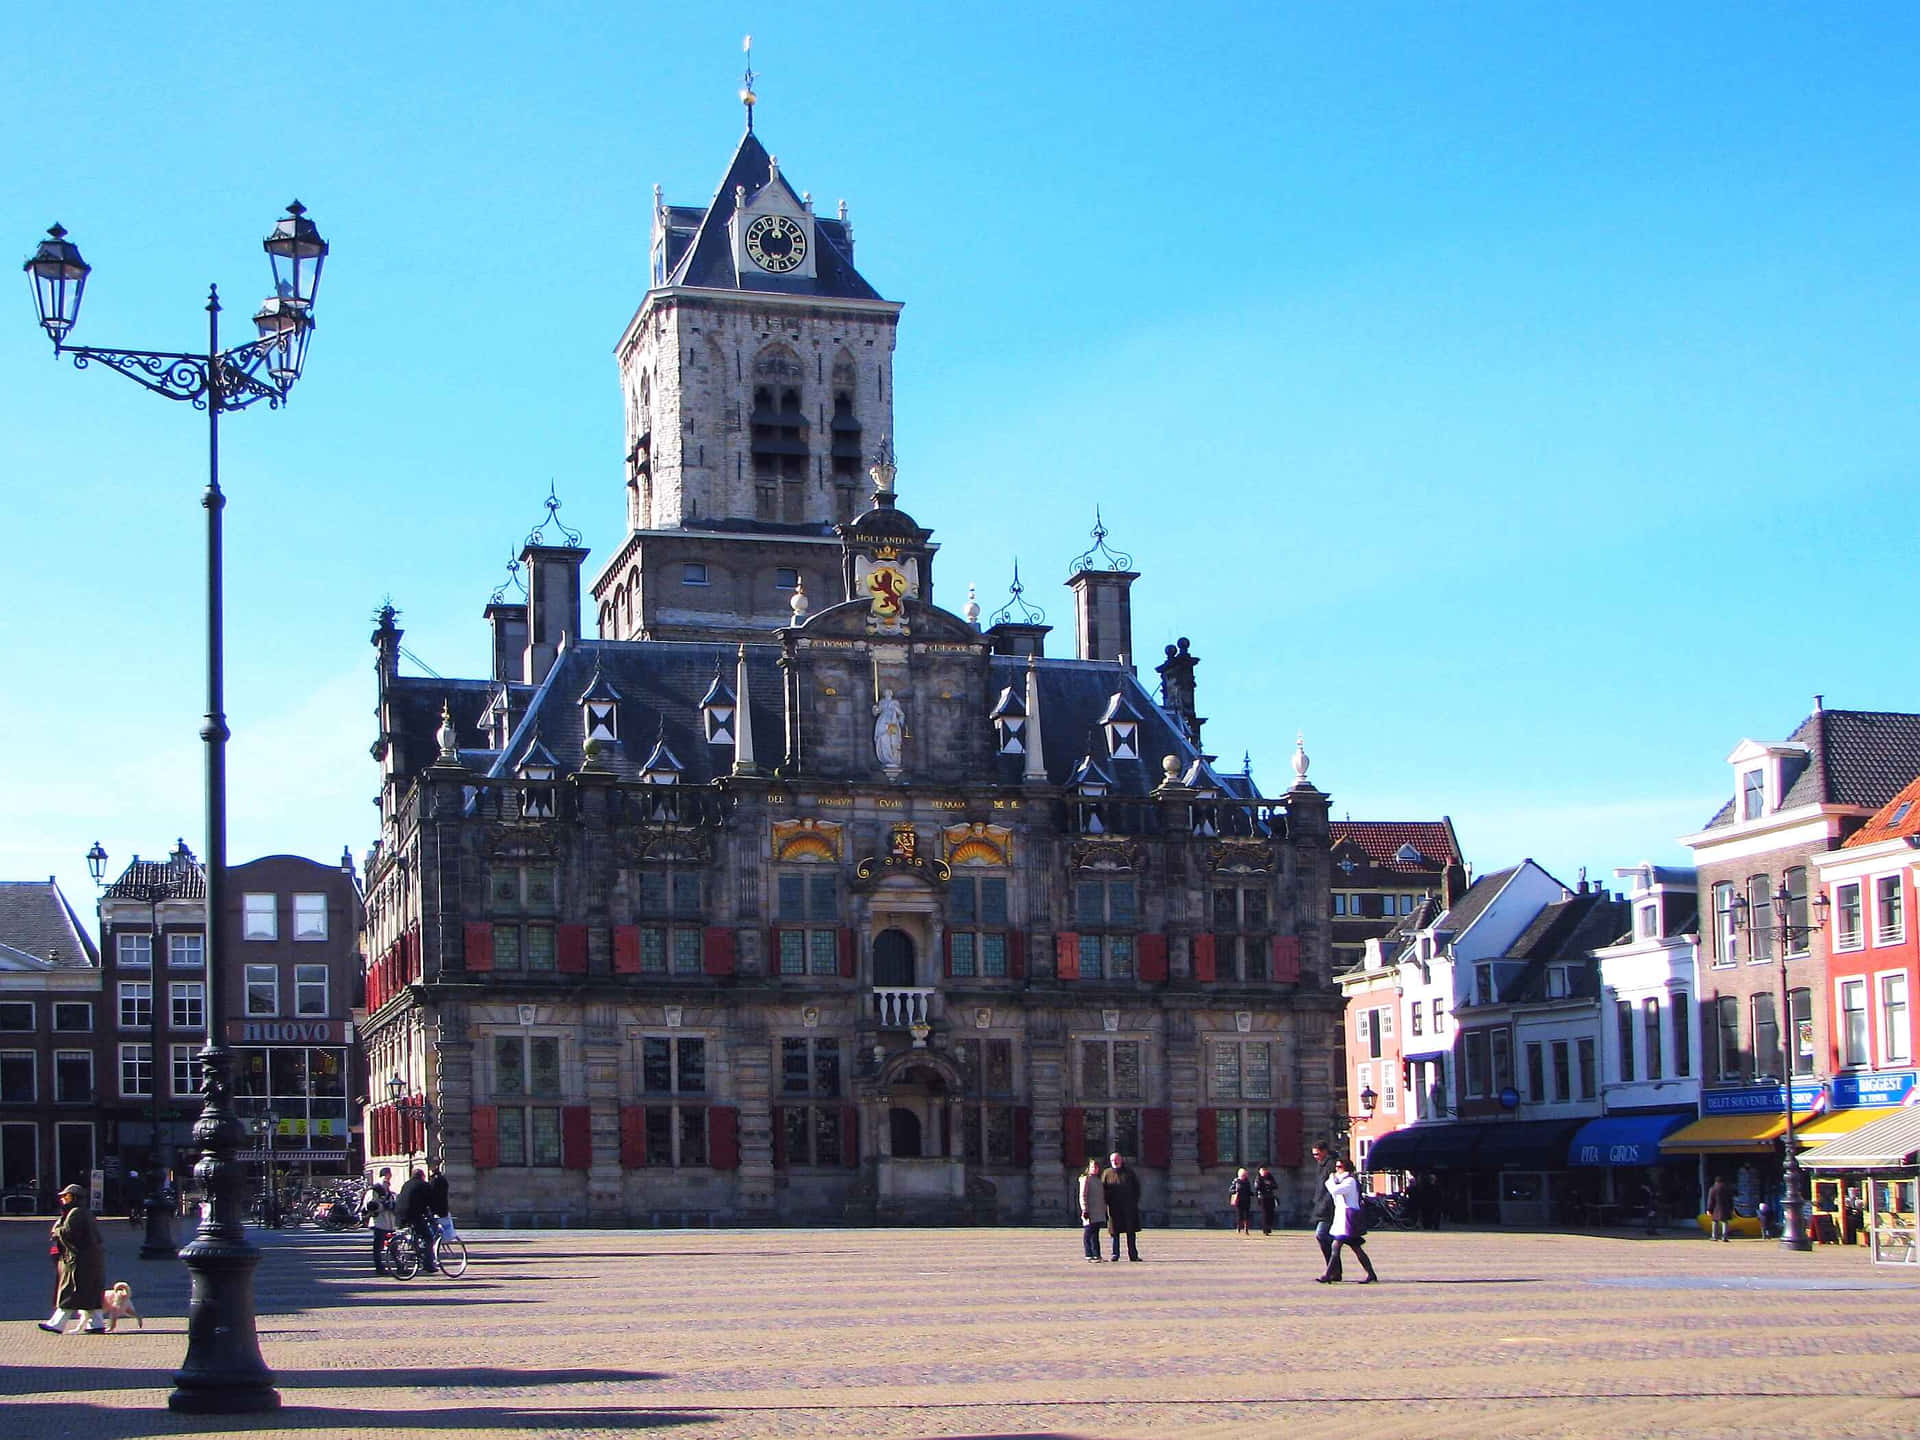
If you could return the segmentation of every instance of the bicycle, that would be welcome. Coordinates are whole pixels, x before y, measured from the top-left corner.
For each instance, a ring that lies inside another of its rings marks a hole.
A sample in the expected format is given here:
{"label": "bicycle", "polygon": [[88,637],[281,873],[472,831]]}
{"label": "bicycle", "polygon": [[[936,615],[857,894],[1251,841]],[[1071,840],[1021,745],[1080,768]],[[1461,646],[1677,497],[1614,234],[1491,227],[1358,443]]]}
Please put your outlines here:
{"label": "bicycle", "polygon": [[[426,1258],[418,1240],[411,1228],[396,1228],[385,1243],[384,1252],[388,1267],[397,1279],[404,1281],[414,1279],[426,1266]],[[452,1278],[460,1278],[468,1268],[468,1254],[464,1242],[456,1236],[436,1237],[431,1243],[431,1255],[435,1270]]]}

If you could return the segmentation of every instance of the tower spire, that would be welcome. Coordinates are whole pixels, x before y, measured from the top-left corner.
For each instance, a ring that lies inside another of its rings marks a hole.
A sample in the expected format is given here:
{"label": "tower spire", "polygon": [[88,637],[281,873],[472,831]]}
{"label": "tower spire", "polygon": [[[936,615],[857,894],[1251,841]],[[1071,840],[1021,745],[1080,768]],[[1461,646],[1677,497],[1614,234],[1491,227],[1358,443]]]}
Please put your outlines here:
{"label": "tower spire", "polygon": [[746,128],[750,134],[753,130],[753,112],[757,99],[754,89],[755,77],[751,62],[752,35],[748,34],[743,37],[743,51],[746,57],[742,86],[739,94],[746,112]]}

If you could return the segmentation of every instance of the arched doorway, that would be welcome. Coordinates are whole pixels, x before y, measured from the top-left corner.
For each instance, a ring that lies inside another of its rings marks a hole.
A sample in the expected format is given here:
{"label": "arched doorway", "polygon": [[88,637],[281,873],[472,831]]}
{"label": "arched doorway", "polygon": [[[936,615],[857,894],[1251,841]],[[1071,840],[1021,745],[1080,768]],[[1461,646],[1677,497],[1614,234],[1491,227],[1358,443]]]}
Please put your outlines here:
{"label": "arched doorway", "polygon": [[890,1143],[891,1155],[897,1158],[914,1159],[922,1158],[922,1125],[920,1116],[912,1109],[896,1105],[889,1111]]}
{"label": "arched doorway", "polygon": [[873,983],[876,987],[911,987],[917,984],[914,943],[911,937],[899,929],[889,928],[875,936],[872,947]]}

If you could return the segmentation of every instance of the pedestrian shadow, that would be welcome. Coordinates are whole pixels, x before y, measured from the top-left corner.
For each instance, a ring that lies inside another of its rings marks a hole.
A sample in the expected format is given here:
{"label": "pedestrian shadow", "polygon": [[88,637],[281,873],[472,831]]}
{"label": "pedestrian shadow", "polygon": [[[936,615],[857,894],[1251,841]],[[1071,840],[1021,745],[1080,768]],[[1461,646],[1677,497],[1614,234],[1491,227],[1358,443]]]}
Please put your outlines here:
{"label": "pedestrian shadow", "polygon": [[8,1406],[9,1433],[25,1435],[86,1434],[90,1440],[133,1440],[137,1437],[221,1433],[308,1431],[318,1434],[337,1434],[365,1429],[394,1434],[496,1430],[607,1434],[718,1423],[723,1417],[717,1413],[673,1407],[552,1408],[462,1405],[443,1409],[337,1409],[293,1404],[262,1414],[222,1416],[178,1415],[164,1408],[133,1410],[82,1403],[35,1402]]}

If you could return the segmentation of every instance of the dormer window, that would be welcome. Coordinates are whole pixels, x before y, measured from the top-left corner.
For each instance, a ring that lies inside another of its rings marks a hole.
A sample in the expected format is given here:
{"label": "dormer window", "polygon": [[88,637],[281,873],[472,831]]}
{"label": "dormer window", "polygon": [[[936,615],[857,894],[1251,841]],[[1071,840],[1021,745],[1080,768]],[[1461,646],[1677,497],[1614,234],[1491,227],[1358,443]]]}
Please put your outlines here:
{"label": "dormer window", "polygon": [[1741,782],[1741,819],[1746,820],[1758,819],[1763,813],[1765,805],[1765,775],[1763,769],[1756,768],[1743,772]]}
{"label": "dormer window", "polygon": [[1643,937],[1653,937],[1659,935],[1659,907],[1657,901],[1641,905],[1638,910],[1639,922],[1639,934]]}
{"label": "dormer window", "polygon": [[1022,755],[1026,753],[1027,716],[1025,704],[1012,685],[1003,690],[990,716],[995,728],[998,754]]}
{"label": "dormer window", "polygon": [[614,744],[618,741],[618,706],[621,698],[597,666],[588,689],[578,698],[583,710],[583,737],[586,743]]}
{"label": "dormer window", "polygon": [[1112,788],[1112,778],[1095,758],[1089,755],[1081,761],[1069,783],[1069,789],[1076,795],[1077,828],[1088,835],[1106,833],[1108,826],[1106,798]]}
{"label": "dormer window", "polygon": [[1181,785],[1195,792],[1194,803],[1189,807],[1192,832],[1197,836],[1210,837],[1219,835],[1218,810],[1217,801],[1220,793],[1213,783],[1203,761],[1196,759],[1181,778]]}
{"label": "dormer window", "polygon": [[717,672],[714,681],[699,704],[707,743],[717,745],[731,745],[735,743],[736,696]]}
{"label": "dormer window", "polygon": [[1409,842],[1401,845],[1395,854],[1395,860],[1400,863],[1420,865],[1426,863],[1426,859],[1419,850]]}
{"label": "dormer window", "polygon": [[642,768],[642,782],[652,785],[673,785],[679,783],[685,768],[673,754],[662,737],[649,754]]}
{"label": "dormer window", "polygon": [[529,747],[518,768],[519,778],[529,783],[521,792],[523,816],[539,818],[551,818],[554,813],[554,797],[552,785],[557,773],[557,763],[537,737]]}
{"label": "dormer window", "polygon": [[1100,719],[1106,738],[1109,755],[1115,760],[1137,760],[1139,756],[1139,732],[1141,716],[1122,692],[1115,692]]}

